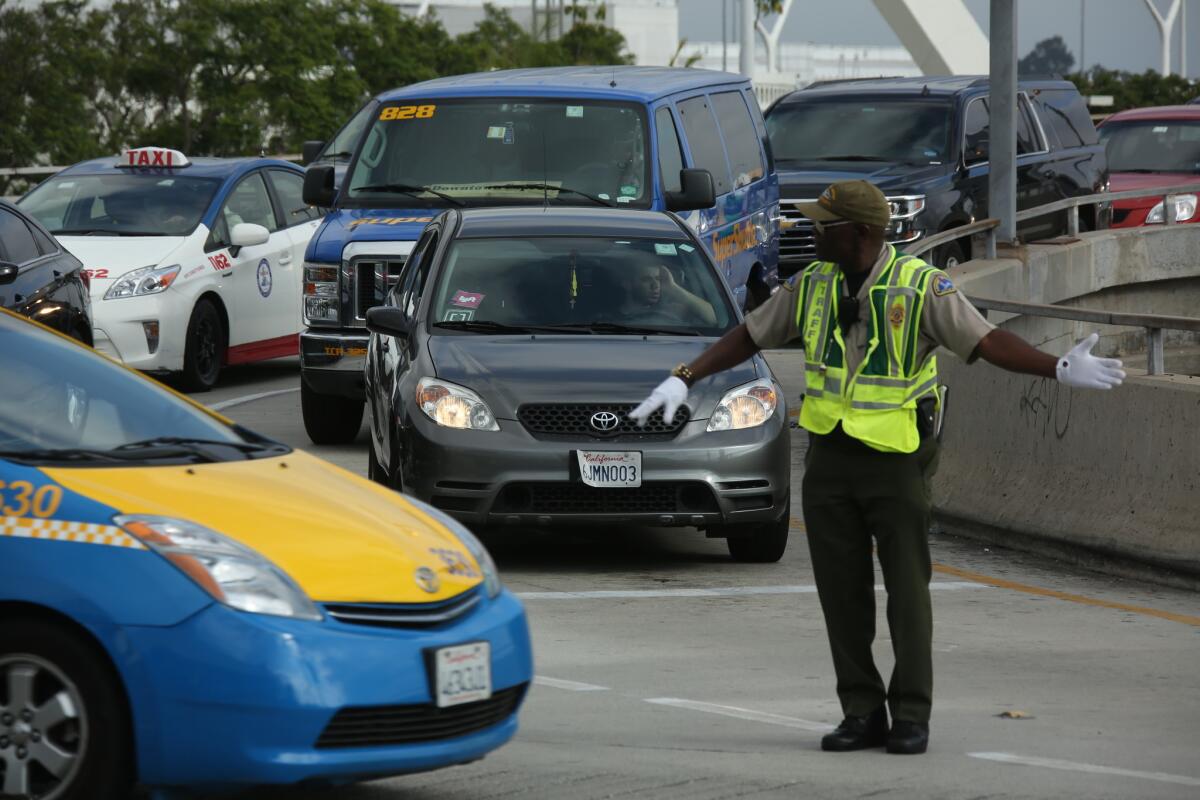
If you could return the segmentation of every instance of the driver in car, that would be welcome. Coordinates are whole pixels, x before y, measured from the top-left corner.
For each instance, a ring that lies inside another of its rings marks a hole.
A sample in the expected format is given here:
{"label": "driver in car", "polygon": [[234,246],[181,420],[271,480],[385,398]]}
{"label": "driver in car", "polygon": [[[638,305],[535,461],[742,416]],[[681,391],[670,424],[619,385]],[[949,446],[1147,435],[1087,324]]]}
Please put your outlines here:
{"label": "driver in car", "polygon": [[643,260],[621,270],[619,274],[619,282],[624,290],[624,298],[617,310],[617,319],[627,323],[692,324],[715,325],[717,316],[711,304],[679,285],[668,267],[656,260]]}

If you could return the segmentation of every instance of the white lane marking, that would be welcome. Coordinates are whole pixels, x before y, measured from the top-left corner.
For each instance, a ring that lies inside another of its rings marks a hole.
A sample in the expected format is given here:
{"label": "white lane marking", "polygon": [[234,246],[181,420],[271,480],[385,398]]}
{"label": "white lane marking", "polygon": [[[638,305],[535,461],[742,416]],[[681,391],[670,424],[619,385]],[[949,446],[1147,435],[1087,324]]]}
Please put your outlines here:
{"label": "white lane marking", "polygon": [[1119,776],[1192,786],[1200,786],[1200,778],[1157,772],[1148,772],[1054,759],[1024,756],[999,752],[967,753],[970,757],[992,761],[1095,774]]}
{"label": "white lane marking", "polygon": [[218,411],[235,406],[267,398],[300,391],[300,386],[285,389],[263,392],[234,398],[207,405],[211,410]]}
{"label": "white lane marking", "polygon": [[746,720],[817,732],[826,732],[834,729],[833,725],[787,716],[737,707],[701,702],[678,698],[645,698],[648,703],[705,712]]}
{"label": "white lane marking", "polygon": [[[523,600],[617,599],[664,598],[678,597],[687,598],[722,597],[761,595],[778,595],[811,594],[817,591],[815,585],[777,585],[716,588],[709,589],[699,588],[633,590],[604,590],[571,592],[565,591],[518,592],[517,596]],[[966,581],[939,581],[930,584],[930,590],[937,591],[972,590],[993,588],[983,584]],[[884,591],[885,587],[881,584],[875,586],[875,591]]]}
{"label": "white lane marking", "polygon": [[542,676],[539,675],[534,677],[534,684],[549,687],[571,691],[582,692],[608,691],[608,687],[585,683]]}

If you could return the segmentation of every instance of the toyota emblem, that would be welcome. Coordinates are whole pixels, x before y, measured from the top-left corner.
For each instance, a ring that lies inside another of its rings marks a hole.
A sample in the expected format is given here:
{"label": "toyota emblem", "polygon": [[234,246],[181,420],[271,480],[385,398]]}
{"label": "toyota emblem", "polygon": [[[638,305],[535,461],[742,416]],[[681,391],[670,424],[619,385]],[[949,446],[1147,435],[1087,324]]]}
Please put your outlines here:
{"label": "toyota emblem", "polygon": [[603,411],[595,413],[591,416],[590,423],[592,427],[598,431],[609,432],[617,428],[619,424],[619,417],[615,413],[607,411]]}
{"label": "toyota emblem", "polygon": [[415,577],[417,585],[423,590],[428,593],[436,593],[440,587],[440,581],[436,572],[432,569],[423,565],[415,571]]}

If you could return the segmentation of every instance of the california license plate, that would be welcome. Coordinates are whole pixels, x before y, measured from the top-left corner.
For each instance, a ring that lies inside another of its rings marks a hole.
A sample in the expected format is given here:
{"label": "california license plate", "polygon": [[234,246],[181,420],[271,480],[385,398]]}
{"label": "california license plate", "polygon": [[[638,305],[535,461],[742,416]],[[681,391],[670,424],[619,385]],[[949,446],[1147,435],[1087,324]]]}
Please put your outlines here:
{"label": "california license plate", "polygon": [[633,488],[640,487],[642,482],[642,453],[638,451],[596,451],[578,450],[577,455],[581,478],[586,485],[601,488]]}
{"label": "california license plate", "polygon": [[437,649],[434,654],[436,690],[436,706],[445,707],[488,699],[492,693],[490,650],[490,642],[477,642],[462,645]]}

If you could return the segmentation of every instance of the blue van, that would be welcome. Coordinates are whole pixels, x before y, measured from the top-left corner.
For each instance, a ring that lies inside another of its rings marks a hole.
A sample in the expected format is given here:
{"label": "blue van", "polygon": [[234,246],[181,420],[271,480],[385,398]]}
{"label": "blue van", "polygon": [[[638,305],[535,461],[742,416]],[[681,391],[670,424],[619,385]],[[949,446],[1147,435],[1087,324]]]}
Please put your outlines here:
{"label": "blue van", "polygon": [[367,344],[366,310],[381,303],[392,286],[422,281],[419,259],[407,259],[426,224],[447,207],[527,205],[675,211],[708,247],[743,310],[763,301],[778,278],[779,186],[764,122],[748,78],[723,72],[645,67],[571,67],[499,71],[440,78],[380,94],[363,107],[329,143],[307,143],[305,151],[315,157],[305,176],[304,202],[332,209],[309,243],[305,263],[301,351],[303,416],[307,433],[316,444],[352,441],[360,427],[364,401],[363,370]]}

